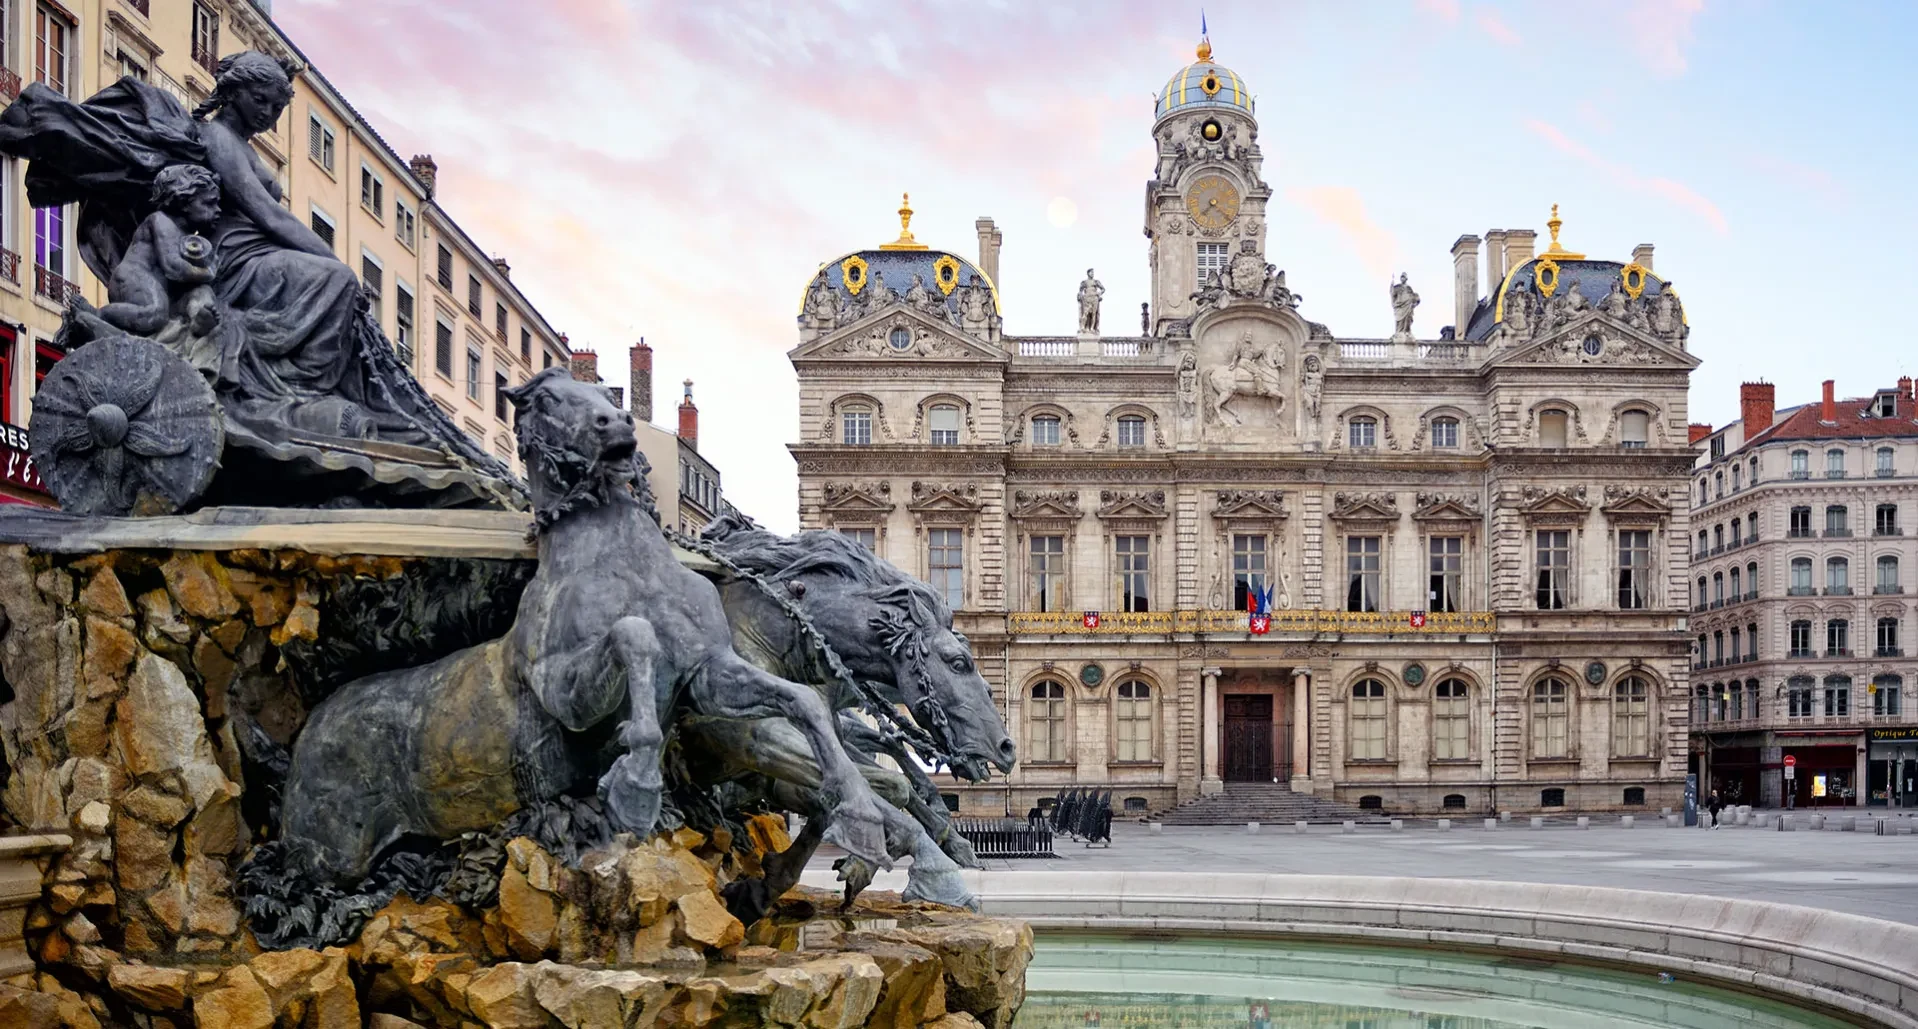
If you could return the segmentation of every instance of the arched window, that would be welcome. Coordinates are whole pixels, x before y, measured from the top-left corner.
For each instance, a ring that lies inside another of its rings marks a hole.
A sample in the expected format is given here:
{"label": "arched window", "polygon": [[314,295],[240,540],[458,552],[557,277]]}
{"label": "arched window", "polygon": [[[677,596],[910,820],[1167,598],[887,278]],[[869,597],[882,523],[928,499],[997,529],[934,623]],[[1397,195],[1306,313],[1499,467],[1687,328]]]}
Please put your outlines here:
{"label": "arched window", "polygon": [[1145,429],[1145,419],[1137,415],[1124,415],[1117,420],[1118,436],[1118,445],[1122,447],[1144,447],[1146,442]]}
{"label": "arched window", "polygon": [[1443,416],[1434,419],[1431,424],[1432,444],[1434,448],[1447,449],[1459,447],[1459,424],[1458,419],[1447,416]]}
{"label": "arched window", "polygon": [[1065,688],[1060,682],[1047,680],[1032,686],[1029,706],[1026,716],[1028,729],[1027,762],[1062,762],[1067,760],[1066,731]]}
{"label": "arched window", "polygon": [[1851,535],[1848,517],[1848,508],[1844,505],[1828,505],[1825,510],[1826,520],[1825,535],[1829,537],[1846,537]]}
{"label": "arched window", "polygon": [[1827,620],[1827,657],[1850,657],[1849,636],[1849,620],[1844,618],[1832,618]]}
{"label": "arched window", "polygon": [[1722,524],[1712,527],[1714,551],[1722,550],[1724,543],[1724,526]]}
{"label": "arched window", "polygon": [[1627,410],[1620,415],[1620,445],[1629,448],[1642,448],[1648,445],[1649,429],[1649,414],[1641,410]]}
{"label": "arched window", "polygon": [[849,445],[869,445],[872,441],[872,428],[873,416],[872,409],[864,404],[849,404],[841,408],[840,415],[842,430],[842,443]]}
{"label": "arched window", "polygon": [[1709,603],[1709,597],[1706,578],[1701,576],[1697,579],[1694,606],[1701,609]]}
{"label": "arched window", "polygon": [[1749,460],[1749,479],[1752,485],[1756,485],[1760,482],[1759,462],[1759,458],[1755,455]]}
{"label": "arched window", "polygon": [[1353,416],[1348,423],[1348,445],[1355,449],[1366,449],[1375,448],[1377,444],[1377,420],[1370,416]]}
{"label": "arched window", "polygon": [[1741,519],[1733,518],[1730,524],[1730,530],[1729,547],[1736,548],[1742,545],[1742,535],[1743,523]]}
{"label": "arched window", "polygon": [[1875,471],[1878,477],[1889,477],[1895,474],[1894,467],[1894,451],[1888,447],[1877,449],[1875,456],[1876,460]]}
{"label": "arched window", "polygon": [[1839,479],[1846,477],[1845,458],[1845,450],[1837,448],[1827,450],[1827,467],[1826,478]]}
{"label": "arched window", "polygon": [[1383,760],[1386,756],[1386,708],[1384,683],[1375,679],[1364,679],[1355,684],[1352,689],[1350,719],[1350,755],[1353,760]]}
{"label": "arched window", "polygon": [[1733,602],[1739,600],[1742,594],[1741,577],[1741,570],[1734,566],[1728,573],[1730,597]]}
{"label": "arched window", "polygon": [[1754,511],[1749,516],[1747,522],[1747,529],[1746,536],[1748,541],[1755,542],[1759,539],[1758,524],[1758,513]]}
{"label": "arched window", "polygon": [[930,433],[930,443],[935,446],[956,446],[960,439],[960,411],[958,407],[950,404],[940,404],[931,407],[928,413],[928,426]]}
{"label": "arched window", "polygon": [[1714,494],[1715,498],[1723,498],[1725,490],[1725,476],[1722,470],[1714,474]]}
{"label": "arched window", "polygon": [[1845,595],[1851,592],[1848,571],[1848,559],[1841,557],[1832,557],[1827,559],[1826,593],[1834,595]]}
{"label": "arched window", "polygon": [[1031,442],[1035,446],[1058,446],[1061,438],[1061,420],[1055,415],[1037,415],[1032,420]]}
{"label": "arched window", "polygon": [[1433,730],[1434,758],[1440,760],[1461,760],[1470,758],[1470,715],[1469,684],[1462,679],[1449,678],[1436,685],[1433,709]]}
{"label": "arched window", "polygon": [[1795,479],[1804,479],[1809,477],[1809,453],[1805,450],[1793,450],[1790,456],[1790,478]]}
{"label": "arched window", "polygon": [[1695,556],[1701,558],[1709,555],[1709,535],[1707,530],[1701,528],[1698,532],[1697,537],[1697,547]]}
{"label": "arched window", "polygon": [[1532,757],[1536,759],[1561,759],[1569,756],[1569,710],[1570,686],[1565,680],[1555,677],[1548,677],[1536,683],[1532,690],[1531,719]]}
{"label": "arched window", "polygon": [[1647,756],[1651,754],[1650,685],[1643,677],[1632,675],[1620,679],[1615,685],[1613,699],[1612,740],[1614,756],[1623,757]]}
{"label": "arched window", "polygon": [[1893,594],[1903,592],[1900,582],[1898,557],[1891,555],[1886,555],[1876,558],[1876,581],[1874,585],[1874,593],[1883,594]]}
{"label": "arched window", "polygon": [[1117,757],[1119,761],[1151,761],[1155,758],[1152,691],[1150,685],[1141,681],[1133,680],[1121,683],[1117,688],[1116,714],[1117,722]]}
{"label": "arched window", "polygon": [[1568,434],[1569,414],[1562,409],[1552,408],[1539,412],[1539,446],[1547,448],[1567,448]]}
{"label": "arched window", "polygon": [[1731,473],[1732,489],[1735,494],[1743,488],[1743,473],[1742,466],[1734,465],[1731,469]]}
{"label": "arched window", "polygon": [[1748,623],[1746,631],[1748,648],[1745,659],[1752,662],[1758,660],[1759,647],[1758,642],[1758,627],[1755,623]]}
{"label": "arched window", "polygon": [[1448,794],[1443,797],[1442,804],[1443,809],[1450,810],[1464,810],[1467,805],[1467,798],[1462,794]]}
{"label": "arched window", "polygon": [[1759,587],[1759,579],[1758,566],[1756,562],[1749,562],[1746,567],[1746,585],[1748,598],[1756,599]]}
{"label": "arched window", "polygon": [[1792,558],[1790,565],[1790,578],[1789,595],[1797,596],[1810,595],[1813,590],[1811,575],[1811,562],[1809,558]]}
{"label": "arched window", "polygon": [[1813,535],[1811,516],[1811,508],[1807,506],[1794,506],[1789,509],[1788,516],[1788,538],[1801,538]]}
{"label": "arched window", "polygon": [[1714,572],[1712,578],[1712,602],[1714,606],[1722,606],[1724,599],[1724,577],[1722,573]]}

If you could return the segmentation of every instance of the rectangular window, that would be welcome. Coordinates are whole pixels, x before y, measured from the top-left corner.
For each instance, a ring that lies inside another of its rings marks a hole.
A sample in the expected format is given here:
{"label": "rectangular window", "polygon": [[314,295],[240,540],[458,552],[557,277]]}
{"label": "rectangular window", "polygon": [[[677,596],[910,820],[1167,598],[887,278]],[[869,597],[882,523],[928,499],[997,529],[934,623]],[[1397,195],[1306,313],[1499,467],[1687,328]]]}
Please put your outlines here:
{"label": "rectangular window", "polygon": [[55,91],[64,94],[69,91],[71,78],[69,61],[72,44],[73,27],[64,17],[45,5],[37,5],[36,10],[35,33],[35,76],[37,81]]}
{"label": "rectangular window", "polygon": [[1367,679],[1355,684],[1352,691],[1350,716],[1351,734],[1350,752],[1352,760],[1384,760],[1386,756],[1386,703],[1384,697],[1384,684],[1375,679]]}
{"label": "rectangular window", "polygon": [[1827,622],[1827,656],[1840,657],[1849,655],[1849,630],[1848,620],[1842,619],[1832,619]]}
{"label": "rectangular window", "polygon": [[1878,716],[1897,716],[1901,714],[1901,683],[1896,676],[1882,678],[1874,684],[1876,688],[1873,694],[1873,715]]}
{"label": "rectangular window", "polygon": [[1066,721],[1064,687],[1056,682],[1043,682],[1033,688],[1026,713],[1028,746],[1025,758],[1031,762],[1065,762],[1068,758],[1066,739]]}
{"label": "rectangular window", "polygon": [[1432,537],[1429,542],[1428,594],[1427,609],[1436,612],[1456,612],[1462,609],[1462,557],[1463,537]]}
{"label": "rectangular window", "polygon": [[1462,680],[1450,679],[1438,684],[1433,709],[1434,729],[1433,736],[1434,758],[1441,760],[1458,760],[1469,759],[1470,711],[1467,686]]}
{"label": "rectangular window", "polygon": [[1122,610],[1129,612],[1149,612],[1149,536],[1120,536],[1115,539],[1116,554]]}
{"label": "rectangular window", "polygon": [[415,247],[416,233],[416,213],[403,199],[396,197],[394,203],[395,238],[411,251]]}
{"label": "rectangular window", "polygon": [[1878,535],[1899,535],[1898,514],[1898,506],[1894,504],[1880,504],[1876,506],[1874,532]]}
{"label": "rectangular window", "polygon": [[68,272],[65,264],[66,248],[66,208],[62,206],[35,208],[35,265],[55,275],[64,277]]}
{"label": "rectangular window", "polygon": [[1375,612],[1381,609],[1381,538],[1376,536],[1356,536],[1346,538],[1348,584],[1345,610],[1360,612]]}
{"label": "rectangular window", "polygon": [[1348,444],[1355,449],[1370,449],[1376,447],[1377,431],[1377,422],[1369,417],[1353,417],[1348,424]]}
{"label": "rectangular window", "polygon": [[847,445],[870,445],[872,437],[872,416],[870,411],[865,408],[849,408],[841,411],[842,429],[842,442]]}
{"label": "rectangular window", "polygon": [[928,558],[929,582],[944,600],[948,608],[956,611],[964,607],[963,536],[963,529],[931,529],[928,533]]}
{"label": "rectangular window", "polygon": [[876,529],[869,527],[841,527],[839,532],[870,552],[876,552]]}
{"label": "rectangular window", "polygon": [[1128,416],[1118,419],[1118,444],[1122,447],[1143,447],[1145,443],[1145,419],[1137,416]]}
{"label": "rectangular window", "polygon": [[509,387],[509,381],[506,375],[496,371],[494,378],[494,398],[495,416],[497,420],[503,423],[507,422],[510,403],[507,394]]}
{"label": "rectangular window", "polygon": [[1033,602],[1036,610],[1048,612],[1062,610],[1064,603],[1064,577],[1065,571],[1064,536],[1031,536],[1029,543],[1029,571]]}
{"label": "rectangular window", "polygon": [[1117,734],[1117,760],[1124,762],[1145,762],[1154,760],[1153,733],[1153,705],[1150,686],[1144,682],[1133,681],[1120,684],[1116,692],[1115,711]]}
{"label": "rectangular window", "polygon": [[496,337],[502,344],[508,340],[508,308],[502,303],[495,302],[495,331]]}
{"label": "rectangular window", "polygon": [[[532,335],[531,331],[522,325],[519,342],[521,361],[531,364]],[[638,398],[632,398],[629,403],[637,404]]]}
{"label": "rectangular window", "polygon": [[1840,449],[1832,449],[1827,452],[1827,478],[1842,478],[1846,477],[1845,452]]}
{"label": "rectangular window", "polygon": [[1632,410],[1623,412],[1620,416],[1620,445],[1629,448],[1642,448],[1647,446],[1649,433],[1649,414],[1643,411]]}
{"label": "rectangular window", "polygon": [[1048,416],[1042,416],[1033,418],[1031,425],[1032,429],[1031,439],[1034,446],[1058,446],[1060,439],[1060,419]]}
{"label": "rectangular window", "polygon": [[1620,681],[1614,692],[1613,725],[1613,743],[1615,756],[1635,756],[1651,754],[1649,687],[1644,680],[1634,677]]}
{"label": "rectangular window", "polygon": [[378,220],[384,220],[384,188],[383,181],[369,166],[363,165],[361,169],[360,196],[360,204]]}
{"label": "rectangular window", "polygon": [[1208,285],[1216,273],[1223,273],[1229,264],[1229,245],[1225,243],[1213,243],[1201,242],[1197,244],[1196,259],[1196,288],[1203,289]]}
{"label": "rectangular window", "polygon": [[1811,717],[1813,713],[1813,691],[1809,685],[1804,685],[1795,681],[1788,689],[1788,717],[1801,718]]}
{"label": "rectangular window", "polygon": [[1790,622],[1789,631],[1789,649],[1788,656],[1795,658],[1812,656],[1813,652],[1811,643],[1812,623],[1806,619]]}
{"label": "rectangular window", "polygon": [[1802,538],[1812,535],[1811,520],[1811,508],[1803,506],[1790,508],[1788,518],[1788,537],[1795,538]]}
{"label": "rectangular window", "polygon": [[467,306],[469,313],[476,318],[483,316],[482,282],[478,277],[469,274]]}
{"label": "rectangular window", "polygon": [[931,408],[928,414],[928,424],[931,444],[937,446],[955,446],[959,444],[960,413],[958,408],[950,405],[938,405]]}
{"label": "rectangular window", "polygon": [[1643,530],[1619,531],[1618,588],[1617,602],[1620,609],[1639,610],[1648,607],[1651,582],[1651,532]]}
{"label": "rectangular window", "polygon": [[1568,416],[1564,411],[1551,410],[1540,413],[1539,419],[1540,447],[1566,449],[1568,437]]}
{"label": "rectangular window", "polygon": [[410,366],[412,352],[415,345],[414,334],[415,300],[413,292],[402,282],[396,280],[396,318],[395,323],[396,341]]}
{"label": "rectangular window", "polygon": [[478,400],[480,396],[483,362],[483,355],[480,349],[469,344],[466,359],[466,394],[469,399]]}
{"label": "rectangular window", "polygon": [[217,13],[195,2],[192,6],[192,32],[191,55],[193,61],[210,74],[217,74],[219,59],[219,21]]}
{"label": "rectangular window", "polygon": [[1538,759],[1557,759],[1569,756],[1568,726],[1568,685],[1559,679],[1548,679],[1533,686],[1532,711],[1532,757]]}
{"label": "rectangular window", "polygon": [[1232,554],[1234,585],[1234,610],[1250,610],[1250,598],[1261,593],[1267,584],[1267,538],[1262,535],[1234,534],[1232,541]]}
{"label": "rectangular window", "polygon": [[331,175],[335,166],[335,133],[321,118],[317,112],[309,112],[309,157]]}
{"label": "rectangular window", "polygon": [[1554,610],[1567,608],[1569,601],[1570,570],[1570,532],[1565,530],[1541,530],[1536,532],[1537,583],[1535,601],[1538,609]]}
{"label": "rectangular window", "polygon": [[1849,718],[1850,681],[1846,679],[1826,679],[1824,695],[1824,713],[1827,718]]}
{"label": "rectangular window", "polygon": [[375,323],[383,325],[383,270],[377,259],[369,253],[362,253],[362,276],[364,288],[368,295],[370,304],[370,313]]}
{"label": "rectangular window", "polygon": [[443,320],[436,320],[435,365],[436,372],[450,380],[454,372],[454,331],[452,325]]}
{"label": "rectangular window", "polygon": [[1435,448],[1446,449],[1456,448],[1458,444],[1458,432],[1459,424],[1457,420],[1450,418],[1438,418],[1431,423],[1432,444]]}
{"label": "rectangular window", "polygon": [[330,248],[334,248],[336,238],[335,225],[332,219],[315,207],[311,212],[310,221],[312,231]]}
{"label": "rectangular window", "polygon": [[437,249],[436,277],[440,286],[449,291],[453,288],[453,253],[442,243]]}
{"label": "rectangular window", "polygon": [[[121,77],[131,77],[138,81],[145,83],[149,81],[149,71],[145,64],[124,50],[117,52],[118,68]],[[5,10],[0,10],[0,15],[6,15]]]}
{"label": "rectangular window", "polygon": [[1894,617],[1877,619],[1877,657],[1892,657],[1899,656],[1899,620]]}
{"label": "rectangular window", "polygon": [[15,348],[18,340],[11,328],[0,328],[0,423],[14,423],[16,418],[12,403]]}

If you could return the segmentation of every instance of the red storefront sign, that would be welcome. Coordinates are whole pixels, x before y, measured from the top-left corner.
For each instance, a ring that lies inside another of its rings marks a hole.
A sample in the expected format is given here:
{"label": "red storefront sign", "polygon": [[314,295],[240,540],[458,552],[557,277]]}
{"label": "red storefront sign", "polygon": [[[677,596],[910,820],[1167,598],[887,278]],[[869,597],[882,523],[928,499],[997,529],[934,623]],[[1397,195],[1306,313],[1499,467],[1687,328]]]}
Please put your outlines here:
{"label": "red storefront sign", "polygon": [[27,429],[0,421],[0,481],[26,490],[45,495],[48,491],[33,461],[29,447]]}

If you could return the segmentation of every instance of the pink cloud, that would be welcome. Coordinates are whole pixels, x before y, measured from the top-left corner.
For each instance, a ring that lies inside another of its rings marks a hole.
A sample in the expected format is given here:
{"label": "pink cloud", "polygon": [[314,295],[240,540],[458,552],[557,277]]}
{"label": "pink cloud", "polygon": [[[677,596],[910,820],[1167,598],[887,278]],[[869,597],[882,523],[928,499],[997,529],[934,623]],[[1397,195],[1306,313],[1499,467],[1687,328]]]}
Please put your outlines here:
{"label": "pink cloud", "polygon": [[1705,0],[1633,0],[1624,10],[1622,20],[1627,30],[1630,43],[1650,70],[1662,75],[1677,76],[1687,69],[1686,47],[1692,42],[1694,21],[1704,11]]}
{"label": "pink cloud", "polygon": [[1416,6],[1425,13],[1436,17],[1447,22],[1458,22],[1461,12],[1461,6],[1459,0],[1417,0]]}
{"label": "pink cloud", "polygon": [[1627,166],[1600,156],[1553,125],[1537,119],[1527,119],[1525,126],[1556,149],[1612,178],[1624,188],[1640,190],[1656,195],[1695,214],[1721,236],[1729,231],[1727,219],[1714,203],[1691,187],[1664,177],[1643,175]]}
{"label": "pink cloud", "polygon": [[1401,251],[1396,237],[1371,219],[1358,192],[1349,186],[1291,187],[1286,192],[1287,199],[1305,208],[1336,228],[1353,248],[1373,276],[1390,277]]}
{"label": "pink cloud", "polygon": [[1523,42],[1522,37],[1501,19],[1493,9],[1481,6],[1475,11],[1475,20],[1481,30],[1494,41],[1504,46],[1518,46]]}

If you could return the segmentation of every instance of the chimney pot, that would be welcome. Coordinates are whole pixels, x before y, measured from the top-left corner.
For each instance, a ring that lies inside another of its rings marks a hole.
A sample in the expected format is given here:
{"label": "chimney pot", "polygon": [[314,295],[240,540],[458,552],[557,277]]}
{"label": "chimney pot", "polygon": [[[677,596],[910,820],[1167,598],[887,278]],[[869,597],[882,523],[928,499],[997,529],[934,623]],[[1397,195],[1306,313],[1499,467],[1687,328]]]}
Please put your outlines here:
{"label": "chimney pot", "polygon": [[[601,381],[597,371],[597,353],[591,350],[575,349],[570,351],[569,370],[575,380],[596,384]],[[565,338],[562,334],[561,341],[565,343]]]}
{"label": "chimney pot", "polygon": [[1770,428],[1775,419],[1775,386],[1768,382],[1756,381],[1742,384],[1740,390],[1740,413],[1744,440],[1749,441]]}
{"label": "chimney pot", "polygon": [[1898,391],[1908,405],[1914,401],[1914,386],[1912,378],[1908,376],[1901,376],[1898,381]]}
{"label": "chimney pot", "polygon": [[629,351],[630,374],[630,408],[637,421],[650,422],[652,415],[652,390],[653,352],[642,337]]}
{"label": "chimney pot", "polygon": [[1707,423],[1691,423],[1688,427],[1688,443],[1695,445],[1710,436],[1713,431],[1713,426]]}
{"label": "chimney pot", "polygon": [[494,256],[491,260],[493,265],[502,276],[510,280],[510,264],[503,258]]}
{"label": "chimney pot", "polygon": [[698,411],[694,403],[692,393],[693,380],[687,378],[684,382],[684,397],[678,408],[678,437],[696,452],[698,440]]}
{"label": "chimney pot", "polygon": [[437,165],[431,154],[421,154],[411,158],[409,166],[415,177],[421,182],[428,200],[432,200],[436,192]]}
{"label": "chimney pot", "polygon": [[1828,424],[1836,424],[1835,381],[1828,379],[1822,383],[1822,393],[1821,421]]}

